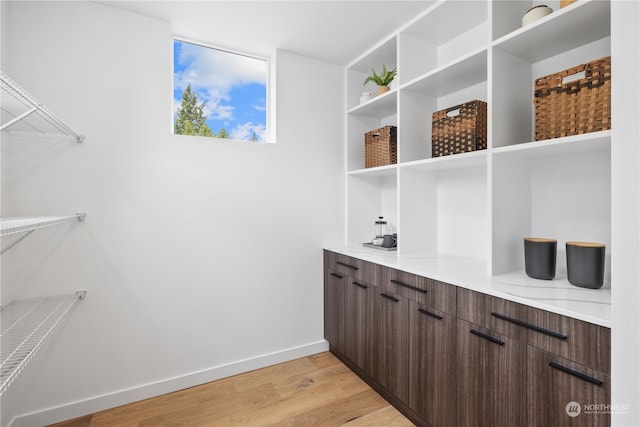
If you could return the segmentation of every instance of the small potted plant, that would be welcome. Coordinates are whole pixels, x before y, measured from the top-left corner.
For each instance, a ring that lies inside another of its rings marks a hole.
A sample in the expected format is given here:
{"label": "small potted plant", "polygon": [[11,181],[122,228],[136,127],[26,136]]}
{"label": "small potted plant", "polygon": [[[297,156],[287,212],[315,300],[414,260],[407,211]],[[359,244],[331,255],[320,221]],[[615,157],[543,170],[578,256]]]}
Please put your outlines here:
{"label": "small potted plant", "polygon": [[386,66],[387,65],[383,64],[381,73],[379,74],[376,73],[375,69],[372,69],[372,75],[368,76],[365,80],[363,84],[364,85],[371,81],[375,83],[378,87],[376,92],[376,96],[380,95],[390,90],[388,85],[393,81],[397,74],[397,67],[391,70],[387,70]]}

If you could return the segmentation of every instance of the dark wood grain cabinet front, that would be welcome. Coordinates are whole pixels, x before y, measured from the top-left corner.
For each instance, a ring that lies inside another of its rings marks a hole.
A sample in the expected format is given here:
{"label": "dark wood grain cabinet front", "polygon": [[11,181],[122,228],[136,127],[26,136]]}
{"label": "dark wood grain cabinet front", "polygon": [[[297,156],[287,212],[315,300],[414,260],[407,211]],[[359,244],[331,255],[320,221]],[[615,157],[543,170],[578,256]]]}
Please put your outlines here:
{"label": "dark wood grain cabinet front", "polygon": [[454,315],[420,304],[415,301],[409,301],[409,405],[420,417],[427,424],[433,426],[456,426],[457,407],[456,390],[457,379],[456,352],[456,319]]}
{"label": "dark wood grain cabinet front", "polygon": [[346,356],[369,375],[373,375],[374,353],[374,332],[376,328],[375,322],[376,318],[374,308],[375,287],[370,283],[352,278],[347,282],[346,305]]}
{"label": "dark wood grain cabinet front", "polygon": [[525,386],[526,374],[526,345],[517,340],[458,318],[457,323],[457,399],[458,427],[509,427],[526,425],[526,390]]}
{"label": "dark wood grain cabinet front", "polygon": [[610,376],[601,372],[541,350],[529,346],[527,364],[527,390],[528,426],[537,427],[558,426],[556,427],[573,426],[598,427],[610,426],[611,422],[610,408],[611,394]]}
{"label": "dark wood grain cabinet front", "polygon": [[388,267],[377,265],[375,273],[377,284],[385,289],[435,309],[455,314],[456,306],[456,287],[449,284]]}
{"label": "dark wood grain cabinet front", "polygon": [[487,327],[495,331],[520,340],[530,345],[550,352],[606,373],[610,373],[610,329],[572,318],[466,289],[458,288],[457,309],[458,317]]}
{"label": "dark wood grain cabinet front", "polygon": [[331,351],[336,351],[342,354],[346,353],[346,331],[345,327],[346,305],[346,294],[348,277],[330,270],[325,272],[324,301],[324,333],[325,339],[329,342]]}
{"label": "dark wood grain cabinet front", "polygon": [[325,250],[324,307],[325,337],[330,345],[330,349],[417,425],[434,427],[567,426],[601,427],[610,425],[610,363],[610,329],[569,317],[366,261]]}
{"label": "dark wood grain cabinet front", "polygon": [[409,300],[382,288],[376,287],[374,298],[374,315],[373,378],[402,402],[406,403],[408,399],[408,361],[409,339]]}
{"label": "dark wood grain cabinet front", "polygon": [[352,278],[357,280],[361,280],[370,283],[374,283],[374,275],[375,265],[369,262],[330,251],[325,251],[325,262],[326,267],[338,273]]}

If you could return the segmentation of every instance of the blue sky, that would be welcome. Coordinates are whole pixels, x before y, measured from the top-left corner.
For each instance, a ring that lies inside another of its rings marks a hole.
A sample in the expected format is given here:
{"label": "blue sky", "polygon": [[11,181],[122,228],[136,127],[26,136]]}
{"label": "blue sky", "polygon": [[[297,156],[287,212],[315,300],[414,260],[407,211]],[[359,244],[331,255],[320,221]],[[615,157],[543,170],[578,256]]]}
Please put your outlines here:
{"label": "blue sky", "polygon": [[207,122],[214,133],[218,133],[222,127],[230,134],[232,139],[249,140],[255,133],[261,141],[266,141],[266,87],[267,65],[266,61],[184,42],[179,40],[174,40],[174,100],[173,104],[174,117],[182,99],[182,93],[189,83],[197,95],[200,103],[206,101],[205,113],[208,117]]}

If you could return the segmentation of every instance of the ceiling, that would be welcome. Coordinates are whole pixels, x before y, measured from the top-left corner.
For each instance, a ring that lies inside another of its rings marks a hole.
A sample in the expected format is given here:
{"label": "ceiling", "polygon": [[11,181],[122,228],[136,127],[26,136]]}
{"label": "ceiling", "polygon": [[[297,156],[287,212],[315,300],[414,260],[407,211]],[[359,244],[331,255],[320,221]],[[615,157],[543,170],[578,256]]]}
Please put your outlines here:
{"label": "ceiling", "polygon": [[399,1],[339,1],[335,0],[315,1],[308,0],[288,1],[162,1],[147,0],[143,1],[98,1],[102,4],[156,18],[170,22],[175,36],[188,40],[262,56],[269,56],[275,48],[282,49],[341,65],[346,65],[434,3],[426,0]]}

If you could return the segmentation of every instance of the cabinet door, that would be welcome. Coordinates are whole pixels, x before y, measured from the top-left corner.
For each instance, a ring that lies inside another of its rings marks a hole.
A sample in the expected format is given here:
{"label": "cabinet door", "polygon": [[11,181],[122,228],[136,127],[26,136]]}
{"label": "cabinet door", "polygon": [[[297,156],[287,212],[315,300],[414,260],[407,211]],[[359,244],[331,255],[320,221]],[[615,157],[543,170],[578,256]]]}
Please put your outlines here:
{"label": "cabinet door", "polygon": [[608,407],[611,403],[610,390],[610,377],[604,374],[544,351],[528,347],[528,376],[527,380],[528,396],[528,416],[529,426],[538,426],[542,427],[551,426],[610,426],[611,421]]}
{"label": "cabinet door", "polygon": [[373,356],[374,360],[373,373],[374,379],[400,400],[407,403],[408,399],[408,317],[409,313],[407,299],[380,288],[374,286],[374,333]]}
{"label": "cabinet door", "polygon": [[509,427],[526,425],[525,379],[526,344],[471,323],[457,319],[457,334],[458,426],[481,427]]}
{"label": "cabinet door", "polygon": [[410,301],[409,327],[410,331],[409,368],[409,406],[428,424],[434,426],[455,426],[457,406],[456,399],[456,361],[454,356],[456,351],[456,318],[446,313],[421,305],[414,301]]}
{"label": "cabinet door", "polygon": [[347,283],[346,322],[346,356],[368,374],[371,375],[373,371],[373,309],[374,311],[373,303],[374,287],[366,282],[349,278]]}
{"label": "cabinet door", "polygon": [[346,350],[345,329],[345,318],[346,290],[347,276],[335,272],[331,270],[327,270],[325,274],[324,305],[324,323],[325,339],[329,342],[331,351],[336,351],[344,355]]}

